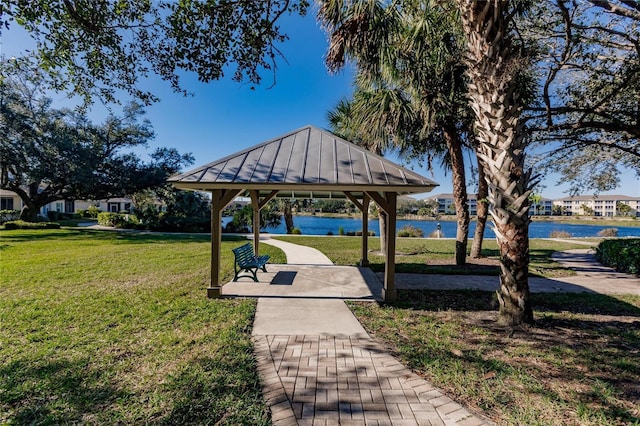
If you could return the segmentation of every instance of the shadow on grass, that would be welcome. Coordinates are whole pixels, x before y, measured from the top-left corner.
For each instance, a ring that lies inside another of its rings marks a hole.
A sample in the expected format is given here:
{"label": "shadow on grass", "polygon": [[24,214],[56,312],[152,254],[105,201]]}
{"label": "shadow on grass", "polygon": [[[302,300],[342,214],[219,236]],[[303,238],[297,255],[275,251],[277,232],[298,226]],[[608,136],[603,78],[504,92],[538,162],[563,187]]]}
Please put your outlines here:
{"label": "shadow on grass", "polygon": [[193,359],[178,372],[169,376],[166,381],[165,388],[172,406],[157,424],[168,425],[202,424],[239,425],[249,424],[258,426],[271,424],[269,415],[262,398],[262,388],[255,364],[250,354],[250,349],[232,345],[233,348],[231,352],[245,350],[245,354],[230,353],[225,356],[218,354],[212,357],[204,356]]}
{"label": "shadow on grass", "polygon": [[[82,229],[67,229],[63,230],[31,230],[25,233],[25,230],[7,231],[3,231],[2,235],[2,239],[6,244],[30,241],[53,239],[63,239],[67,240],[80,239],[86,239],[89,235],[92,239],[121,241],[125,241],[129,243],[139,243],[141,244],[153,242],[173,243],[192,242],[210,242],[211,238],[209,234],[165,233],[159,233],[147,231],[121,230],[104,230]],[[235,235],[222,235],[222,241],[247,241],[246,237]]]}
{"label": "shadow on grass", "polygon": [[[500,267],[492,265],[485,265],[468,263],[464,265],[442,264],[408,263],[400,261],[396,263],[395,272],[400,273],[432,274],[455,275],[471,275],[494,276],[498,276]],[[369,266],[374,272],[383,272],[385,269],[385,263],[370,263]]]}
{"label": "shadow on grass", "polygon": [[640,302],[637,298],[615,297],[598,294],[532,294],[532,300],[536,314],[536,324],[515,329],[497,323],[497,301],[493,292],[465,290],[458,291],[398,290],[398,302],[386,305],[394,308],[379,310],[363,303],[354,303],[354,311],[366,328],[390,344],[409,366],[452,394],[483,410],[497,423],[524,424],[636,424],[640,421],[638,409],[640,374]]}
{"label": "shadow on grass", "polygon": [[101,372],[86,368],[90,360],[66,361],[53,361],[49,362],[42,360],[35,364],[29,361],[15,360],[0,367],[0,406],[3,411],[13,413],[6,419],[12,424],[75,424],[85,422],[88,418],[107,411],[109,406],[120,400],[127,399],[130,395],[107,384],[107,381],[100,379]]}
{"label": "shadow on grass", "polygon": [[[595,293],[531,293],[531,299],[534,310],[541,314],[555,312],[566,312],[580,314],[585,314],[640,317],[640,307],[611,296]],[[496,293],[491,291],[471,290],[398,290],[398,301],[392,305],[401,308],[418,310],[437,311],[449,310],[458,311],[493,311],[498,309]]]}

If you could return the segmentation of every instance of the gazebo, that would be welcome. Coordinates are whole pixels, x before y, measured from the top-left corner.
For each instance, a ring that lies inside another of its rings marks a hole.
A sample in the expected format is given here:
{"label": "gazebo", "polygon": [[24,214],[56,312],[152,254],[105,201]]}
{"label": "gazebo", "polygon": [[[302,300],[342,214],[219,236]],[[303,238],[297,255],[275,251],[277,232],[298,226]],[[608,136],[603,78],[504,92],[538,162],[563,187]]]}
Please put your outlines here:
{"label": "gazebo", "polygon": [[306,126],[171,178],[169,182],[177,188],[210,192],[212,197],[211,222],[211,282],[207,292],[208,297],[220,297],[222,286],[220,279],[221,215],[224,208],[238,196],[249,196],[254,212],[254,251],[259,254],[259,210],[274,197],[295,198],[349,198],[362,212],[362,248],[361,265],[368,265],[368,211],[370,200],[374,201],[387,215],[385,270],[382,297],[389,302],[395,300],[395,272],[396,208],[398,195],[429,192],[438,184],[428,179],[329,132],[313,126]]}

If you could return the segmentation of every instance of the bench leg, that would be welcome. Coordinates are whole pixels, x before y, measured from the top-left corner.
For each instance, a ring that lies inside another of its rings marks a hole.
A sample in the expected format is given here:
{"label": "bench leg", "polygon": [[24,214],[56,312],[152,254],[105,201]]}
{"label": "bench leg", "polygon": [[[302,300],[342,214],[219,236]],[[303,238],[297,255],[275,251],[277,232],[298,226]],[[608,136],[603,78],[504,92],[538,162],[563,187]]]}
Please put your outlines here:
{"label": "bench leg", "polygon": [[[240,271],[237,271],[234,277],[233,282],[237,282],[239,278],[246,277],[252,278],[255,282],[259,282],[259,280],[257,277],[257,272],[258,268],[253,268],[255,269],[244,269]],[[243,272],[247,272],[251,274],[251,275],[246,274],[242,275],[239,274]]]}

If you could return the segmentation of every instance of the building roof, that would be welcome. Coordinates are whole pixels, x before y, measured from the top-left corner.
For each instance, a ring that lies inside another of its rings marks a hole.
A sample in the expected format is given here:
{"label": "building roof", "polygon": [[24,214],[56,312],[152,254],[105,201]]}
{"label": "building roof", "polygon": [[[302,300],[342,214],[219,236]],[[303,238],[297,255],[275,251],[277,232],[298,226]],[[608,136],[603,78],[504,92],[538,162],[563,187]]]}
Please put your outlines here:
{"label": "building roof", "polygon": [[[453,200],[455,196],[451,193],[440,193],[442,194],[429,195],[424,197],[423,200],[432,200],[445,199],[449,199]],[[473,193],[467,193],[467,196],[468,200],[474,200],[477,198],[477,194]]]}
{"label": "building roof", "polygon": [[428,192],[439,184],[343,139],[327,131],[311,126],[306,126],[182,174],[170,178],[169,182],[178,188],[199,190],[232,189],[258,190],[262,192],[281,191],[279,196],[303,198],[315,198],[326,197],[344,198],[343,190],[357,194],[366,191],[384,191],[404,194]]}
{"label": "building roof", "polygon": [[3,189],[0,189],[0,196],[7,197],[19,197],[17,196],[19,195],[12,191]]}
{"label": "building roof", "polygon": [[640,197],[632,197],[624,195],[575,195],[577,196],[572,196],[556,199],[553,201],[591,201],[595,200],[612,201],[633,201],[640,200]]}

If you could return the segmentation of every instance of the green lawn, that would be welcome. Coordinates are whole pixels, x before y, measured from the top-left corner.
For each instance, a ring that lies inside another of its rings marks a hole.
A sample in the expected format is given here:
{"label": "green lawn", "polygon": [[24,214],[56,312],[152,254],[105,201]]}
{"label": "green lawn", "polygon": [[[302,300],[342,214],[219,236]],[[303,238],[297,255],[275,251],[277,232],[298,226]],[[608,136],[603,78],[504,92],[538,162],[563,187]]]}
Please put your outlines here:
{"label": "green lawn", "polygon": [[473,291],[399,291],[397,303],[385,305],[352,302],[350,306],[359,320],[372,335],[381,340],[408,366],[454,399],[484,414],[502,425],[640,425],[640,397],[638,385],[640,381],[640,296],[610,296],[590,294],[536,294],[532,295],[537,325],[515,330],[497,326],[495,295],[489,292]]}
{"label": "green lawn", "polygon": [[[499,271],[498,263],[499,253],[496,241],[488,239],[484,241],[482,253],[486,258],[479,261],[468,258],[468,264],[460,267],[453,264],[455,249],[455,239],[428,239],[398,238],[396,252],[396,271],[414,273],[471,274],[498,275]],[[329,257],[334,263],[344,265],[356,265],[360,259],[361,237],[321,237],[299,236],[278,236],[277,239],[316,248]],[[530,274],[548,277],[557,277],[575,274],[550,259],[551,255],[557,251],[572,249],[583,249],[589,247],[584,245],[559,242],[542,239],[531,239],[530,244]],[[372,270],[379,271],[384,270],[384,258],[379,252],[372,252],[379,249],[379,237],[369,237],[369,259]],[[469,241],[469,250],[472,245]]]}
{"label": "green lawn", "polygon": [[[497,325],[497,302],[494,293],[477,291],[457,291],[399,290],[399,302],[391,304],[349,303],[354,313],[370,334],[380,340],[405,364],[456,400],[489,417],[500,425],[640,425],[640,397],[638,391],[640,380],[640,296],[612,296],[592,294],[532,294],[537,325],[513,330]],[[453,240],[398,239],[397,271],[465,273],[469,270],[451,265],[455,244]],[[360,237],[311,237],[283,236],[278,239],[316,247],[338,264],[354,264],[359,260]],[[531,273],[554,277],[572,273],[550,259],[552,252],[586,246],[534,239],[531,243]],[[494,241],[486,241],[483,254],[497,262],[497,248]],[[381,256],[371,255],[374,269],[383,267]],[[378,247],[379,239],[370,237],[370,248]]]}
{"label": "green lawn", "polygon": [[[211,300],[206,298],[209,275],[210,245],[209,236],[159,235],[72,230],[0,231],[0,424],[50,424],[73,423],[104,424],[125,423],[194,424],[270,424],[269,415],[263,401],[250,336],[256,301],[248,300]],[[224,278],[233,277],[233,259],[231,248],[239,245],[240,241],[225,241],[222,245]],[[284,254],[276,248],[265,245],[261,248],[276,263],[284,263]]]}
{"label": "green lawn", "polygon": [[[65,229],[29,231],[0,231],[0,424],[122,423],[197,424],[270,424],[270,418],[263,400],[250,337],[255,300],[212,300],[205,297],[209,274],[210,245],[208,236],[170,235]],[[384,341],[401,360],[457,400],[484,413],[501,424],[640,424],[638,388],[640,377],[640,296],[613,297],[598,295],[533,295],[537,325],[523,330],[504,329],[495,324],[495,299],[491,293],[463,292],[400,291],[398,304],[351,303],[354,312],[371,334]],[[419,265],[427,260],[444,268],[453,255],[453,241],[399,239],[399,263]],[[318,247],[338,263],[355,264],[359,258],[359,237],[281,237],[292,242]],[[548,257],[554,250],[585,247],[541,240],[532,240],[532,265],[553,274],[561,273]],[[223,241],[223,277],[231,280],[233,267],[231,248],[240,245],[241,241]],[[283,252],[264,244],[260,250],[271,255],[273,263],[285,263]],[[487,255],[496,256],[494,242],[487,242]],[[372,237],[371,248],[379,242]]]}

